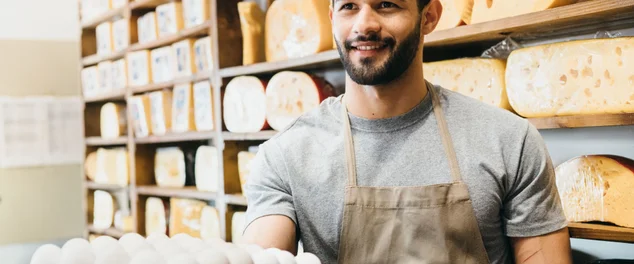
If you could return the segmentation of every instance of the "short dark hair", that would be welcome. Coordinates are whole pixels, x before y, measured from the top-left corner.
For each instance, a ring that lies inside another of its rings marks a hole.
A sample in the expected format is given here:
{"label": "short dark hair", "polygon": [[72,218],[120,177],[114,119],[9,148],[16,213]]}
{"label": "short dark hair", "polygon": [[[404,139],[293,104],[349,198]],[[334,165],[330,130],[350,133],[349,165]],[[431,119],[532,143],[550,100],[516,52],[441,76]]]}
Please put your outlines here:
{"label": "short dark hair", "polygon": [[[431,0],[418,0],[418,4],[419,12],[423,10],[425,6],[426,7],[429,4]],[[336,0],[331,0],[332,6],[334,6],[334,1]]]}

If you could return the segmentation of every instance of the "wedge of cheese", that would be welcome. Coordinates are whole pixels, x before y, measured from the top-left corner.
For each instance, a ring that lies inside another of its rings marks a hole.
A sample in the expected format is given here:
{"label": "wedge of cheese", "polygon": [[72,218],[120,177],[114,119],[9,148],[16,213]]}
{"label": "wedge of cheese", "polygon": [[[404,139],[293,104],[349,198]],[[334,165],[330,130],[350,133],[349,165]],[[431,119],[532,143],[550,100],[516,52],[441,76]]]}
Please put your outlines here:
{"label": "wedge of cheese", "polygon": [[112,148],[108,149],[104,148],[98,148],[96,156],[96,167],[95,182],[99,183],[123,186],[127,186],[129,183],[129,171],[128,154],[126,148]]}
{"label": "wedge of cheese", "polygon": [[595,221],[608,222],[620,226],[634,228],[634,198],[631,193],[634,188],[634,161],[620,156],[602,155],[588,155],[573,158],[556,167],[556,183],[562,202],[567,219],[572,222],[586,222]]}
{"label": "wedge of cheese", "polygon": [[151,127],[151,115],[149,97],[146,95],[138,95],[129,97],[128,102],[128,106],[130,110],[135,136],[139,138],[148,136],[152,134]]}
{"label": "wedge of cheese", "polygon": [[168,220],[167,216],[169,213],[169,206],[165,204],[163,200],[159,198],[155,197],[148,197],[145,204],[145,232],[146,236],[156,233],[168,235]]}
{"label": "wedge of cheese", "polygon": [[152,83],[159,83],[171,81],[174,77],[175,65],[175,58],[173,50],[169,45],[164,47],[158,48],[151,50],[152,64]]}
{"label": "wedge of cheese", "polygon": [[209,7],[209,1],[205,0],[182,0],[182,7],[184,23],[184,28],[191,28],[202,24],[210,18],[209,13],[210,8]]}
{"label": "wedge of cheese", "polygon": [[126,88],[127,84],[127,71],[126,60],[124,59],[120,59],[115,61],[114,61],[111,68],[112,86],[113,90],[123,90]]}
{"label": "wedge of cheese", "polygon": [[96,26],[97,55],[107,55],[113,53],[113,39],[112,22],[104,22]]}
{"label": "wedge of cheese", "polygon": [[425,78],[431,83],[473,98],[494,106],[509,110],[511,109],[506,92],[505,81],[505,72],[506,68],[505,61],[500,59],[472,58],[459,59],[425,63],[423,69]]}
{"label": "wedge of cheese", "polygon": [[440,0],[441,4],[443,8],[441,17],[434,31],[437,31],[454,28],[465,24],[463,18],[467,19],[471,16],[471,12],[473,7],[473,0]]}
{"label": "wedge of cheese", "polygon": [[275,130],[279,131],[284,129],[296,119],[303,114],[317,107],[326,98],[334,95],[334,88],[325,79],[302,72],[296,71],[283,71],[276,74],[270,79],[266,89],[266,115],[268,124]]}
{"label": "wedge of cheese", "polygon": [[95,96],[99,94],[99,88],[100,84],[99,77],[99,72],[97,66],[93,66],[85,68],[81,69],[81,74],[82,88],[84,97],[91,97]]}
{"label": "wedge of cheese", "polygon": [[97,168],[97,151],[93,151],[88,154],[85,159],[84,164],[84,171],[86,175],[89,180],[94,181],[95,179]]}
{"label": "wedge of cheese", "polygon": [[168,90],[163,90],[149,93],[149,96],[151,108],[151,117],[152,131],[154,135],[164,135],[171,130],[171,121],[172,91]]}
{"label": "wedge of cheese", "polygon": [[116,208],[116,204],[112,195],[108,192],[100,190],[96,190],[93,194],[93,227],[100,230],[104,230],[110,228],[113,224],[114,216]]}
{"label": "wedge of cheese", "polygon": [[180,133],[195,130],[195,120],[192,87],[191,83],[182,83],[174,86],[173,93],[172,116],[172,131],[176,133]]}
{"label": "wedge of cheese", "polygon": [[114,139],[122,136],[127,135],[127,118],[126,105],[122,103],[109,102],[104,104],[101,108],[100,115],[100,130],[101,138],[108,139]]}
{"label": "wedge of cheese", "polygon": [[211,46],[211,37],[204,37],[199,39],[194,42],[194,61],[197,73],[198,72],[208,71],[212,69],[213,64]]}
{"label": "wedge of cheese", "polygon": [[194,171],[195,167],[195,150],[185,148],[173,147],[161,147],[156,150],[154,166],[155,180],[158,186],[163,187],[172,187],[181,188],[185,186],[191,186],[195,185]]}
{"label": "wedge of cheese", "polygon": [[113,84],[112,83],[112,75],[111,77],[112,69],[112,62],[110,61],[102,61],[97,64],[97,67],[99,76],[98,81],[99,79],[99,85],[98,90],[100,94],[109,93],[112,89]]}
{"label": "wedge of cheese", "polygon": [[201,227],[200,230],[200,238],[204,241],[211,241],[221,239],[220,224],[220,218],[218,210],[216,208],[209,206],[204,206],[201,211],[200,222]]}
{"label": "wedge of cheese", "polygon": [[153,41],[158,39],[158,28],[157,17],[155,12],[149,12],[142,16],[137,19],[138,39],[138,43],[145,43]]}
{"label": "wedge of cheese", "polygon": [[231,242],[235,244],[239,244],[242,243],[242,234],[245,227],[246,218],[245,213],[246,212],[234,212],[232,216],[232,223],[231,227],[232,233]]}
{"label": "wedge of cheese", "polygon": [[247,65],[259,62],[264,62],[266,59],[264,41],[264,34],[266,15],[258,5],[256,2],[238,2],[238,10],[240,21],[243,43],[243,65]]}
{"label": "wedge of cheese", "polygon": [[301,57],[332,49],[332,32],[331,25],[328,14],[329,10],[329,1],[317,0],[275,0],[266,12],[265,29],[266,61],[277,61]]}
{"label": "wedge of cheese", "polygon": [[115,228],[124,232],[132,232],[134,229],[134,218],[131,216],[129,212],[124,212],[123,210],[119,210],[115,213],[114,218],[114,226]]}
{"label": "wedge of cheese", "polygon": [[130,86],[139,86],[146,85],[151,83],[152,75],[151,60],[150,51],[146,50],[140,50],[142,51],[130,52],[126,54],[126,59],[128,70],[128,81]]}
{"label": "wedge of cheese", "polygon": [[218,152],[215,146],[199,146],[196,152],[195,159],[195,180],[197,189],[201,191],[215,192],[219,191],[218,185],[219,179],[219,169]]}
{"label": "wedge of cheese", "polygon": [[215,114],[213,100],[213,92],[209,81],[203,81],[193,84],[194,101],[194,105],[195,125],[197,131],[209,131],[213,130],[215,126],[214,123],[215,122],[214,115]]}
{"label": "wedge of cheese", "polygon": [[195,39],[186,39],[172,44],[172,49],[174,54],[175,60],[175,65],[174,76],[178,78],[179,77],[187,77],[197,72],[194,62],[194,45]]}
{"label": "wedge of cheese", "polygon": [[577,2],[577,0],[537,0],[527,1],[505,0],[498,0],[494,1],[490,0],[473,0],[474,2],[470,21],[464,21],[470,24],[485,22],[525,14],[546,10],[552,8],[571,4]]}
{"label": "wedge of cheese", "polygon": [[113,47],[113,51],[121,51],[126,49],[130,44],[131,25],[128,19],[124,18],[116,20],[112,23]]}
{"label": "wedge of cheese", "polygon": [[156,7],[156,14],[158,26],[158,36],[163,37],[175,34],[179,32],[184,26],[183,19],[182,2],[171,2],[169,3],[163,4]]}
{"label": "wedge of cheese", "polygon": [[232,79],[226,86],[223,97],[223,121],[228,131],[238,133],[258,132],[269,127],[266,119],[267,103],[266,93],[267,85],[267,81],[254,76],[240,76]]}
{"label": "wedge of cheese", "polygon": [[634,65],[634,38],[629,37],[622,38],[581,40],[558,43],[520,49],[512,52],[507,61],[506,80],[507,92],[511,106],[519,114],[525,117],[537,117],[596,114],[629,113],[634,112],[634,75],[630,70]]}
{"label": "wedge of cheese", "polygon": [[238,153],[238,169],[240,181],[243,192],[243,194],[245,189],[244,187],[249,177],[250,171],[251,173],[251,167],[250,169],[251,162],[255,157],[256,153],[247,151],[242,151]]}
{"label": "wedge of cheese", "polygon": [[170,198],[170,211],[169,232],[170,238],[177,234],[187,234],[193,237],[200,238],[201,224],[201,216],[203,209],[207,205],[205,202],[197,200],[190,199]]}

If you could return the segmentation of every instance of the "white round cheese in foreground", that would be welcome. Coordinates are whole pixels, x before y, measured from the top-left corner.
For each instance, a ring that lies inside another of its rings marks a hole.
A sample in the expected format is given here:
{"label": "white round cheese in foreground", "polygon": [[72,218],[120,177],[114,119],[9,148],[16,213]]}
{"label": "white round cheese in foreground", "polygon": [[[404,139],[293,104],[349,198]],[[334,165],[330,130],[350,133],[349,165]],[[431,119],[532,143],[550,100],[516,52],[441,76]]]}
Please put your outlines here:
{"label": "white round cheese in foreground", "polygon": [[95,264],[116,264],[120,263],[125,264],[129,263],[130,257],[126,251],[118,243],[113,246],[105,249],[97,253],[96,256]]}
{"label": "white round cheese in foreground", "polygon": [[134,257],[138,253],[145,250],[152,250],[152,248],[141,235],[134,233],[129,233],[124,235],[119,239],[119,243],[128,254],[130,257]]}
{"label": "white round cheese in foreground", "polygon": [[51,244],[47,244],[39,247],[33,254],[31,259],[30,264],[61,264],[60,262],[62,251],[58,246]]}
{"label": "white round cheese in foreground", "polygon": [[271,252],[275,255],[277,259],[280,264],[296,264],[295,256],[292,254],[290,252],[274,248],[270,248],[266,250],[270,252]]}
{"label": "white round cheese in foreground", "polygon": [[166,263],[163,257],[157,252],[150,250],[145,250],[140,252],[135,256],[131,259],[130,264],[166,264]]}
{"label": "white round cheese in foreground", "polygon": [[186,253],[185,249],[176,242],[170,239],[171,240],[167,240],[159,241],[154,245],[154,247],[159,254],[166,260],[171,258],[171,257],[181,253]]}
{"label": "white round cheese in foreground", "polygon": [[171,257],[167,260],[167,264],[198,264],[198,263],[195,258],[195,257],[188,253],[181,253]]}
{"label": "white round cheese in foreground", "polygon": [[253,261],[250,254],[245,249],[238,246],[232,243],[226,243],[224,247],[224,251],[231,264],[253,264]]}
{"label": "white round cheese in foreground", "polygon": [[87,240],[79,238],[75,238],[70,240],[66,242],[62,248],[62,254],[60,259],[60,263],[67,264],[94,264],[95,259],[95,255],[92,250],[91,244]]}
{"label": "white round cheese in foreground", "polygon": [[149,244],[153,246],[159,241],[168,240],[170,239],[166,234],[158,232],[156,232],[147,236],[146,241]]}
{"label": "white round cheese in foreground", "polygon": [[90,243],[93,251],[97,256],[104,252],[108,251],[112,248],[116,246],[120,246],[117,240],[109,236],[99,236],[91,242]]}
{"label": "white round cheese in foreground", "polygon": [[318,257],[311,253],[302,253],[298,255],[297,255],[295,259],[298,264],[321,264],[321,262]]}
{"label": "white round cheese in foreground", "polygon": [[226,256],[221,250],[217,249],[208,249],[198,253],[196,256],[196,261],[197,259],[198,264],[231,264],[229,260]]}
{"label": "white round cheese in foreground", "polygon": [[253,263],[256,264],[281,264],[278,260],[274,253],[271,251],[263,250],[257,253],[256,253],[254,257],[253,258]]}
{"label": "white round cheese in foreground", "polygon": [[248,252],[252,259],[253,259],[254,255],[258,253],[259,252],[264,250],[261,246],[254,244],[236,244],[240,247],[244,249]]}

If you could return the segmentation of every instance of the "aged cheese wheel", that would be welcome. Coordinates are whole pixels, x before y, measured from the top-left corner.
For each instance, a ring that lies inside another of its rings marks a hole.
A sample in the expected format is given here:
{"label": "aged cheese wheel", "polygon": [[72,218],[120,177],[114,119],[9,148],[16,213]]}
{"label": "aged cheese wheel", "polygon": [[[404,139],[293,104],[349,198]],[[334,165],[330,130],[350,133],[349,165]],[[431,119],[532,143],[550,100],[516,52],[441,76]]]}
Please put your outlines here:
{"label": "aged cheese wheel", "polygon": [[219,175],[218,177],[219,168],[218,153],[216,147],[212,146],[199,146],[196,152],[195,161],[195,180],[197,189],[201,191],[218,192],[218,187]]}
{"label": "aged cheese wheel", "polygon": [[158,36],[163,37],[175,34],[179,32],[183,27],[183,21],[182,2],[171,2],[169,3],[163,4],[156,7],[156,13],[158,28]]}
{"label": "aged cheese wheel", "polygon": [[97,66],[91,66],[81,70],[81,76],[83,95],[86,97],[92,97],[98,95],[99,91],[100,82],[99,81],[99,72]]}
{"label": "aged cheese wheel", "polygon": [[194,63],[196,67],[197,72],[207,71],[211,70],[213,64],[213,60],[211,48],[211,37],[204,37],[199,39],[194,42]]}
{"label": "aged cheese wheel", "polygon": [[150,235],[156,233],[167,234],[168,230],[168,225],[167,216],[169,212],[169,208],[166,205],[162,199],[154,197],[148,197],[146,201],[145,208],[145,234],[149,236]]}
{"label": "aged cheese wheel", "polygon": [[238,133],[256,132],[268,128],[266,117],[267,106],[266,105],[266,96],[267,82],[254,76],[240,76],[232,79],[226,86],[223,99],[223,120],[228,131]]}
{"label": "aged cheese wheel", "polygon": [[556,7],[574,3],[578,0],[537,0],[527,1],[505,0],[473,0],[474,4],[471,16],[471,20],[465,22],[472,24],[495,20],[508,17],[511,17],[534,12],[541,11]]}
{"label": "aged cheese wheel", "polygon": [[238,153],[238,168],[240,181],[242,188],[243,192],[244,191],[244,187],[248,179],[250,172],[250,166],[251,162],[255,157],[256,153],[251,152],[247,151],[242,151]]}
{"label": "aged cheese wheel", "polygon": [[128,79],[129,85],[134,86],[140,86],[149,84],[151,81],[152,72],[150,51],[146,50],[140,50],[142,51],[131,52],[127,53]]}
{"label": "aged cheese wheel", "polygon": [[243,42],[243,65],[247,65],[259,62],[264,62],[266,59],[265,53],[264,36],[265,31],[264,30],[266,15],[258,5],[256,2],[238,2],[238,9],[241,27],[241,30]]}
{"label": "aged cheese wheel", "polygon": [[332,29],[328,14],[330,1],[318,0],[275,0],[266,12],[265,29],[265,35],[266,57],[266,61],[277,61],[301,57],[332,49]]}
{"label": "aged cheese wheel", "polygon": [[189,28],[197,26],[202,24],[209,19],[209,1],[205,0],[182,0],[182,4],[184,24],[184,28]]}
{"label": "aged cheese wheel", "polygon": [[108,102],[101,107],[100,112],[100,133],[102,138],[108,139],[112,139],[117,138],[123,136],[127,134],[127,118],[126,105],[123,103]]}
{"label": "aged cheese wheel", "polygon": [[494,106],[510,110],[511,109],[506,92],[505,83],[505,61],[500,59],[470,58],[459,59],[425,63],[423,68],[425,79],[434,84],[450,90],[455,91]]}
{"label": "aged cheese wheel", "polygon": [[98,148],[96,156],[96,167],[95,182],[99,183],[126,186],[129,182],[129,175],[128,154],[126,149],[122,147],[114,148],[109,149],[103,148]]}
{"label": "aged cheese wheel", "polygon": [[134,229],[134,218],[128,213],[130,212],[124,212],[123,210],[119,210],[115,213],[114,218],[114,224],[115,228],[124,232],[132,232]]}
{"label": "aged cheese wheel", "polygon": [[438,23],[434,31],[436,31],[454,28],[464,24],[463,18],[468,18],[471,14],[472,9],[473,5],[473,0],[440,0],[443,7],[442,14]]}
{"label": "aged cheese wheel", "polygon": [[538,117],[574,115],[618,113],[634,113],[634,75],[630,70],[634,65],[634,38],[630,37],[623,38],[582,40],[551,44],[520,49],[512,52],[507,61],[506,80],[507,92],[511,106],[519,114],[525,117]]}
{"label": "aged cheese wheel", "polygon": [[130,107],[132,122],[134,128],[135,136],[140,138],[149,136],[152,132],[150,123],[151,117],[150,104],[148,95],[138,95],[136,96],[132,96],[128,98],[128,107]]}
{"label": "aged cheese wheel", "polygon": [[309,111],[318,107],[323,100],[330,96],[334,96],[334,90],[332,86],[322,78],[302,72],[294,71],[283,71],[274,75],[270,80],[266,88],[266,115],[268,124],[275,130],[279,131],[284,129],[293,122],[296,118]]}
{"label": "aged cheese wheel", "polygon": [[94,201],[93,208],[93,224],[94,228],[101,230],[107,229],[111,227],[113,223],[116,206],[115,202],[111,194],[105,191],[97,190],[93,194]]}
{"label": "aged cheese wheel", "polygon": [[237,244],[241,243],[242,241],[242,234],[245,227],[246,217],[245,212],[234,212],[232,216],[232,221],[231,225],[232,231],[232,243]]}
{"label": "aged cheese wheel", "polygon": [[84,162],[84,170],[86,175],[89,180],[94,181],[95,179],[97,167],[97,151],[92,151],[94,152],[89,153],[86,158]]}
{"label": "aged cheese wheel", "polygon": [[172,48],[175,62],[174,73],[175,78],[191,76],[193,74],[197,72],[194,63],[194,45],[195,39],[189,38],[172,44]]}
{"label": "aged cheese wheel", "polygon": [[195,150],[177,147],[164,147],[160,148],[157,148],[155,156],[155,179],[158,186],[165,187],[175,187],[180,188],[186,186],[191,186],[195,185],[195,177],[194,173],[195,165]]}
{"label": "aged cheese wheel", "polygon": [[112,86],[113,90],[123,90],[126,88],[127,84],[127,71],[126,60],[124,59],[121,59],[114,61],[112,65],[112,71],[111,75],[112,79]]}
{"label": "aged cheese wheel", "polygon": [[152,131],[154,135],[163,135],[171,130],[172,91],[168,90],[163,90],[149,93],[149,96],[151,108],[151,115]]}
{"label": "aged cheese wheel", "polygon": [[574,158],[556,167],[556,182],[567,219],[572,222],[602,221],[625,227],[634,228],[634,198],[632,194],[634,187],[634,161],[623,157],[607,155],[588,155]]}
{"label": "aged cheese wheel", "polygon": [[189,199],[171,198],[170,201],[170,210],[169,235],[172,237],[178,234],[186,234],[195,237],[200,238],[201,223],[200,221],[203,208],[207,205],[206,203],[198,200]]}
{"label": "aged cheese wheel", "polygon": [[170,46],[166,46],[159,48],[154,49],[151,51],[152,63],[151,61],[152,69],[152,83],[158,83],[171,81],[174,77],[175,67],[175,57],[174,52]]}
{"label": "aged cheese wheel", "polygon": [[129,20],[125,18],[116,20],[112,23],[113,45],[113,51],[121,51],[126,49],[130,44],[130,33],[134,30],[131,30]]}
{"label": "aged cheese wheel", "polygon": [[97,55],[107,55],[113,53],[113,41],[112,22],[104,22],[97,25],[95,30],[97,45]]}
{"label": "aged cheese wheel", "polygon": [[99,76],[98,81],[99,79],[99,85],[98,89],[101,94],[110,92],[112,88],[112,75],[111,77],[112,69],[112,62],[110,61],[105,61],[98,63],[97,66]]}
{"label": "aged cheese wheel", "polygon": [[194,99],[194,107],[195,123],[195,127],[197,131],[210,131],[214,129],[215,125],[214,112],[213,93],[212,88],[209,81],[202,81],[194,83],[193,87]]}
{"label": "aged cheese wheel", "polygon": [[158,39],[158,28],[157,17],[155,12],[151,11],[142,16],[137,19],[138,39],[139,43],[145,43],[153,41]]}
{"label": "aged cheese wheel", "polygon": [[191,83],[176,84],[173,89],[172,119],[172,131],[178,133],[186,132],[195,130],[195,119],[193,98],[192,87]]}
{"label": "aged cheese wheel", "polygon": [[200,238],[205,241],[211,241],[214,239],[221,239],[220,230],[220,218],[218,210],[216,208],[209,206],[204,206],[202,209],[200,219],[201,225],[200,234]]}

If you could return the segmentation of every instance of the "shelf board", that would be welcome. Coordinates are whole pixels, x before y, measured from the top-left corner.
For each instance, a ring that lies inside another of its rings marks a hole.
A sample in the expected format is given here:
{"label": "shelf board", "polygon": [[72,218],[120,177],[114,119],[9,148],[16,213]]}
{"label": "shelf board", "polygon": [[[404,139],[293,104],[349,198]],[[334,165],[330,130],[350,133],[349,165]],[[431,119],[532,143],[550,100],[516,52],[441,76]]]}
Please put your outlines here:
{"label": "shelf board", "polygon": [[92,181],[86,181],[85,184],[87,189],[95,190],[114,191],[126,190],[129,188],[126,186],[122,186],[118,185],[110,184],[97,183]]}
{"label": "shelf board", "polygon": [[100,55],[96,54],[88,56],[82,58],[82,64],[85,66],[89,66],[97,64],[104,61],[112,60],[116,60],[120,59],[124,57],[126,53],[126,49],[121,51],[111,53],[113,54],[105,55]]}
{"label": "shelf board", "polygon": [[224,140],[229,141],[233,141],[264,140],[268,140],[274,136],[278,133],[278,131],[272,130],[266,130],[262,131],[253,133],[236,133],[225,131],[222,132],[222,136]]}
{"label": "shelf board", "polygon": [[211,21],[209,20],[204,23],[200,25],[194,27],[181,30],[179,33],[165,37],[163,37],[157,40],[146,43],[139,43],[135,44],[130,47],[130,51],[137,51],[156,48],[164,46],[192,37],[197,37],[203,35],[208,35],[208,31],[211,25]]}
{"label": "shelf board", "polygon": [[106,139],[99,137],[87,137],[85,140],[86,145],[89,146],[107,146],[126,145],[128,141],[129,140],[125,137],[121,137],[113,139]]}
{"label": "shelf board", "polygon": [[121,100],[125,98],[125,89],[122,89],[102,94],[97,96],[89,97],[85,97],[84,100],[86,103],[97,102],[115,100]]}
{"label": "shelf board", "polygon": [[168,3],[173,1],[171,0],[135,0],[130,2],[129,7],[132,11],[133,10],[145,8],[155,8],[160,5],[163,4]]}
{"label": "shelf board", "polygon": [[589,115],[567,116],[548,117],[540,118],[530,118],[528,119],[536,128],[541,129],[574,128],[593,127],[619,126],[630,125],[634,125],[634,113],[630,113],[626,114],[611,114]]}
{"label": "shelf board", "polygon": [[93,18],[88,19],[87,21],[83,21],[81,22],[81,26],[83,29],[87,29],[96,28],[99,24],[104,22],[109,21],[118,16],[124,17],[123,16],[123,12],[125,9],[125,7],[119,7],[121,8],[112,9],[107,11],[102,14],[98,15]]}
{"label": "shelf board", "polygon": [[136,138],[134,139],[137,144],[152,144],[161,143],[180,142],[189,141],[212,140],[215,136],[215,131],[194,131],[192,132],[176,133],[163,135],[159,136],[155,135],[151,135],[147,137],[143,138]]}
{"label": "shelf board", "polygon": [[244,75],[253,75],[258,74],[273,73],[284,70],[304,70],[323,67],[331,65],[341,65],[339,54],[337,50],[330,50],[301,58],[291,59],[283,61],[271,62],[264,62],[243,66],[237,66],[220,69],[219,74],[222,78]]}
{"label": "shelf board", "polygon": [[244,206],[247,206],[247,202],[246,197],[241,194],[228,194],[224,196],[228,204]]}
{"label": "shelf board", "polygon": [[569,229],[570,237],[575,238],[620,242],[634,243],[634,228],[628,228],[609,225],[598,224],[584,223],[569,223],[568,227]]}
{"label": "shelf board", "polygon": [[120,238],[126,233],[118,229],[112,227],[104,230],[95,228],[93,225],[88,225],[87,228],[90,233],[104,235],[110,236],[118,239],[119,238]]}
{"label": "shelf board", "polygon": [[166,82],[151,84],[140,86],[134,86],[128,87],[132,92],[136,94],[141,93],[151,92],[173,87],[176,84],[192,82],[197,82],[209,79],[211,75],[211,71],[205,71],[203,72],[199,72],[191,76],[175,78],[174,80]]}
{"label": "shelf board", "polygon": [[197,190],[195,186],[189,186],[182,188],[171,188],[155,186],[136,186],[136,192],[140,195],[150,196],[171,197],[184,198],[189,199],[210,200],[214,200],[217,198],[217,194],[213,192],[209,192],[201,191]]}

